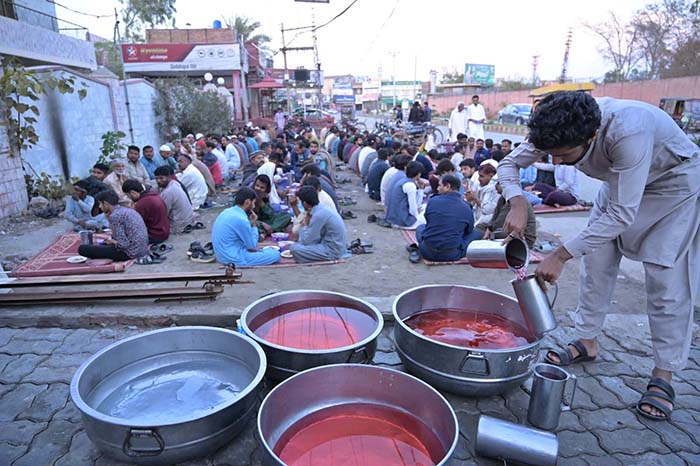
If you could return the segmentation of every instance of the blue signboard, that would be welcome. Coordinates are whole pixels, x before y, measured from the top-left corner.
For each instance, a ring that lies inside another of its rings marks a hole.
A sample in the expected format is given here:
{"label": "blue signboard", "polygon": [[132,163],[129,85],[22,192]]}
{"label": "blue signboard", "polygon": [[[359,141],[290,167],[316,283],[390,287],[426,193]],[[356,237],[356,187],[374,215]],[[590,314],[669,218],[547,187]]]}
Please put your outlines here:
{"label": "blue signboard", "polygon": [[334,102],[337,103],[345,103],[354,104],[355,102],[355,96],[353,95],[335,95],[334,98]]}

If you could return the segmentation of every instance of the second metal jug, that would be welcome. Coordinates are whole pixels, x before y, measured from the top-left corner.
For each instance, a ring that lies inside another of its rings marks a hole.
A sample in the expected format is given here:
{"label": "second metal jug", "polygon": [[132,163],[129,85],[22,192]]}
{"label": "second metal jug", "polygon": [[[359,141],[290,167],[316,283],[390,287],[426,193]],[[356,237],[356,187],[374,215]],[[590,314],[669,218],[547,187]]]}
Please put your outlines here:
{"label": "second metal jug", "polygon": [[470,265],[477,268],[510,269],[514,271],[522,268],[526,268],[529,262],[529,251],[525,242],[518,238],[513,238],[505,244],[500,240],[476,240],[469,243],[467,250],[466,256]]}
{"label": "second metal jug", "polygon": [[558,285],[555,283],[555,293],[554,298],[550,301],[547,295],[540,285],[535,275],[529,275],[522,280],[516,279],[511,281],[516,297],[528,327],[531,333],[539,339],[546,333],[556,328],[557,323],[552,309],[557,298],[558,294]]}
{"label": "second metal jug", "polygon": [[[553,430],[557,428],[561,412],[571,410],[577,383],[577,378],[560,367],[544,363],[539,363],[532,366],[533,382],[528,410],[528,422],[535,427],[545,430]],[[573,381],[573,387],[568,405],[565,400],[565,390],[569,381]]]}

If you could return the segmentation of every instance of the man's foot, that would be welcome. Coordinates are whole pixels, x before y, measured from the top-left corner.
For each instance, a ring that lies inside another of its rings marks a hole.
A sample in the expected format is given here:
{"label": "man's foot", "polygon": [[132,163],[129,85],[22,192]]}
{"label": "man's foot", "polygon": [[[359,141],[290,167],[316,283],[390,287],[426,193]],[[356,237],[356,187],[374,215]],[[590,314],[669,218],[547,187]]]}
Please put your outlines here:
{"label": "man's foot", "polygon": [[670,418],[674,406],[675,396],[675,392],[670,384],[672,377],[672,372],[655,368],[652,373],[652,377],[647,387],[647,391],[642,397],[637,405],[637,411],[644,417],[655,420],[665,420]]}
{"label": "man's foot", "polygon": [[545,361],[551,364],[559,366],[567,366],[575,363],[591,361],[596,359],[598,351],[597,343],[595,339],[580,339],[570,342],[566,348],[559,350],[553,349],[548,351],[545,356]]}

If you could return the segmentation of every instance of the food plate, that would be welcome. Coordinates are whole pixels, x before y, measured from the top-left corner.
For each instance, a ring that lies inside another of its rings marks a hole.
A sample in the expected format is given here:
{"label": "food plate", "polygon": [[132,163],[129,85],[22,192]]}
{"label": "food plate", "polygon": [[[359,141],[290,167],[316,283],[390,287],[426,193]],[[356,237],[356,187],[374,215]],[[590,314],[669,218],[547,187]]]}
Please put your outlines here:
{"label": "food plate", "polygon": [[280,249],[280,247],[279,246],[269,245],[268,246],[264,246],[263,249],[273,249],[279,251]]}
{"label": "food plate", "polygon": [[281,253],[281,255],[282,257],[287,258],[292,258],[293,256],[291,252],[292,251],[286,250]]}
{"label": "food plate", "polygon": [[83,263],[87,261],[88,259],[87,257],[76,255],[77,256],[72,256],[66,259],[67,262],[73,264]]}
{"label": "food plate", "polygon": [[293,245],[294,241],[279,241],[277,244],[279,247],[281,251],[283,251],[288,250],[292,243]]}

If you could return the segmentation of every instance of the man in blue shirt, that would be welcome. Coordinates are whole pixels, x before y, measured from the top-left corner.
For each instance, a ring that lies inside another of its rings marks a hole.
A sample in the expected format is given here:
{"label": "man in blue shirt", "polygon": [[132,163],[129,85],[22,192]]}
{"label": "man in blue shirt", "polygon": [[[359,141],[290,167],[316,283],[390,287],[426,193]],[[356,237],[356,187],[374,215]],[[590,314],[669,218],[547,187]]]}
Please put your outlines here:
{"label": "man in blue shirt", "polygon": [[235,206],[222,211],[217,218],[212,228],[212,242],[217,261],[223,264],[233,263],[239,267],[270,265],[278,262],[281,256],[279,251],[271,248],[258,249],[259,232],[257,226],[257,216],[254,211],[257,194],[253,189],[244,186],[238,190],[234,199]]}
{"label": "man in blue shirt", "polygon": [[477,169],[483,161],[490,158],[488,149],[484,145],[484,139],[476,139],[476,148],[474,154],[474,158]]}
{"label": "man in blue shirt", "polygon": [[418,227],[416,233],[419,251],[423,258],[431,261],[442,262],[456,261],[465,256],[468,244],[474,240],[481,239],[483,233],[474,229],[474,221],[472,209],[462,198],[459,193],[460,181],[455,175],[445,175],[440,181],[438,188],[439,195],[431,198],[427,205],[425,213],[426,224]]}
{"label": "man in blue shirt", "polygon": [[155,169],[166,164],[166,163],[160,155],[154,153],[153,147],[149,145],[143,147],[142,151],[142,155],[140,161],[146,170],[150,179],[153,180],[155,179]]}

